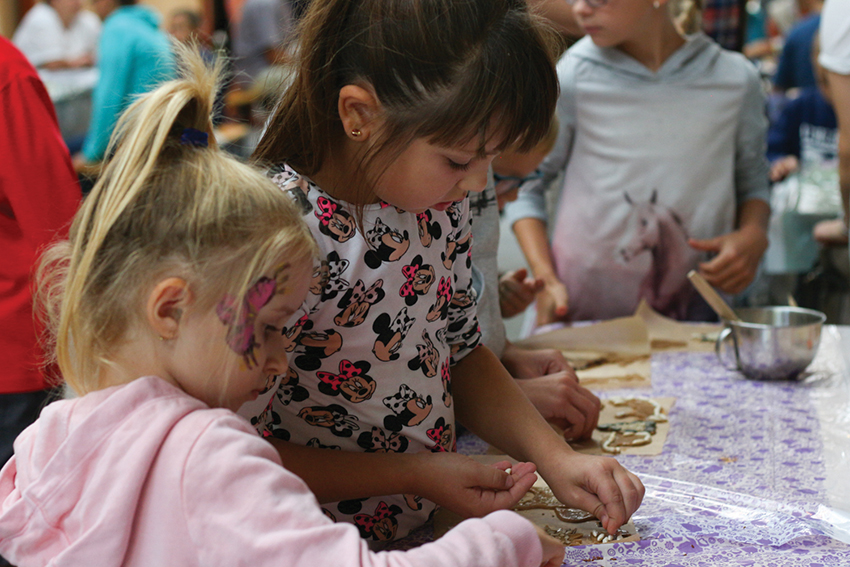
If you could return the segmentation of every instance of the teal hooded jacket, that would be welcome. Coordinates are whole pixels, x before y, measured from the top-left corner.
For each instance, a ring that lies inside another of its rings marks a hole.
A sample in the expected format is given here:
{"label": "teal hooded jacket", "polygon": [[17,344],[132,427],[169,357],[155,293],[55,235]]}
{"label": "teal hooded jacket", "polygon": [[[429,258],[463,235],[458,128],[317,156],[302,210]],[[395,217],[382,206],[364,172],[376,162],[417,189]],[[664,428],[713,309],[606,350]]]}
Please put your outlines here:
{"label": "teal hooded jacket", "polygon": [[91,123],[82,152],[88,161],[100,161],[104,157],[111,134],[119,116],[133,101],[136,96],[151,90],[163,81],[174,78],[176,74],[175,61],[167,36],[159,27],[160,18],[157,13],[147,7],[139,5],[120,6],[105,19],[99,43],[99,60],[100,78],[93,94]]}

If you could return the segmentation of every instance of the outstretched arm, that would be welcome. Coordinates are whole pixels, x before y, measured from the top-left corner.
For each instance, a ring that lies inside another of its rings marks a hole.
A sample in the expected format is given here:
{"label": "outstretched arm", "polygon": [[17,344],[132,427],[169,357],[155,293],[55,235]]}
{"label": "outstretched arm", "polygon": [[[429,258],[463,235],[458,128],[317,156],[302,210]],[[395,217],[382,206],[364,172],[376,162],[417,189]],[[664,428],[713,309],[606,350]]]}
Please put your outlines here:
{"label": "outstretched arm", "polygon": [[596,515],[608,532],[613,534],[638,509],[644,494],[644,487],[638,478],[624,468],[614,458],[585,455],[574,452],[534,408],[493,353],[485,347],[479,347],[452,368],[452,383],[457,419],[484,440],[519,460],[533,462],[558,499],[566,504],[583,509]]}
{"label": "outstretched arm", "polygon": [[546,224],[538,218],[527,217],[517,220],[513,225],[513,229],[522,250],[535,277],[544,282],[544,287],[537,297],[537,326],[543,325],[564,319],[568,312],[568,296],[566,288],[556,274],[546,231]]}
{"label": "outstretched arm", "polygon": [[564,439],[589,439],[598,423],[601,402],[593,393],[581,386],[575,372],[561,353],[554,349],[524,349],[508,343],[502,355],[501,361],[532,404],[547,421],[557,426],[564,431]]}
{"label": "outstretched arm", "polygon": [[536,480],[535,467],[528,463],[515,464],[509,475],[505,470],[510,466],[507,462],[492,466],[486,466],[458,453],[363,453],[313,448],[275,439],[270,439],[286,468],[305,480],[320,503],[395,494],[415,494],[438,504],[464,517],[479,517],[496,510],[512,507],[519,500]]}
{"label": "outstretched arm", "polygon": [[485,567],[495,565],[509,567],[560,566],[564,551],[562,545],[536,530],[529,522],[518,515],[503,511],[478,519],[464,521],[438,540],[408,551],[372,552],[353,524],[332,521],[325,516],[303,480],[281,465],[269,444],[258,437],[243,420],[231,415],[222,417],[198,432],[199,419],[186,428],[197,440],[185,460],[184,469],[173,476],[181,480],[180,493],[173,499],[175,513],[165,521],[185,522],[192,541],[204,543],[196,547],[200,564],[249,564],[260,565],[283,563],[292,567],[310,567],[330,564],[340,567]]}

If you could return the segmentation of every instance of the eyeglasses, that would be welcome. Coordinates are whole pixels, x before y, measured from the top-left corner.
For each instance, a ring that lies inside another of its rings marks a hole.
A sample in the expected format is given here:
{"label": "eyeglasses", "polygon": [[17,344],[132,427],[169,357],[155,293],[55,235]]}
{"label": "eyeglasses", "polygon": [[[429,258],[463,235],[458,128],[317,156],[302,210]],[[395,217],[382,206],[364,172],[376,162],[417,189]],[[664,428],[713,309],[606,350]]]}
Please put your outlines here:
{"label": "eyeglasses", "polygon": [[525,182],[543,178],[543,172],[538,169],[527,176],[523,177],[509,176],[501,175],[493,171],[493,176],[497,195],[501,195],[518,188]]}
{"label": "eyeglasses", "polygon": [[[598,8],[604,6],[608,3],[608,0],[583,0],[586,4],[592,8]],[[566,0],[567,4],[574,5],[579,0]]]}

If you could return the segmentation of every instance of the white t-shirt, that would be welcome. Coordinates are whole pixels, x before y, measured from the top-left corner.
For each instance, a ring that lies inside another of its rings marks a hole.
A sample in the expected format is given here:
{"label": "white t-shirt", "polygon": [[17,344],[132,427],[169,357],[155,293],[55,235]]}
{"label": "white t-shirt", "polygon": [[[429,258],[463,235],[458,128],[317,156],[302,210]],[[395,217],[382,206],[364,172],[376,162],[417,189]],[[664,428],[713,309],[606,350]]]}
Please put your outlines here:
{"label": "white t-shirt", "polygon": [[87,10],[81,10],[67,29],[63,24],[57,12],[49,4],[38,2],[27,12],[13,37],[13,42],[38,70],[52,97],[55,89],[70,88],[86,89],[92,88],[97,81],[97,72],[94,67],[78,69],[50,70],[38,68],[51,61],[75,59],[87,54],[96,55],[101,28],[101,21],[94,13]]}
{"label": "white t-shirt", "polygon": [[832,72],[844,75],[850,74],[850,0],[828,0],[822,11],[820,29],[820,53],[818,61],[823,67]]}

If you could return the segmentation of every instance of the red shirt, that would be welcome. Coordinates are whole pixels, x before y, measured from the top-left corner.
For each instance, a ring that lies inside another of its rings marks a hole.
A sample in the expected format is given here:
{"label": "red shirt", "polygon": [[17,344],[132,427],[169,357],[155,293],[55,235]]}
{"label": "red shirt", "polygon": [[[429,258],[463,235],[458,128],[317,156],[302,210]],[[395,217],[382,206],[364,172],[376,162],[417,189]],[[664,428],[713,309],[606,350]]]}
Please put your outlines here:
{"label": "red shirt", "polygon": [[0,393],[19,393],[44,389],[47,384],[40,369],[42,357],[38,348],[37,334],[32,313],[32,274],[40,249],[60,234],[64,237],[80,202],[80,189],[67,148],[62,139],[52,103],[34,68],[8,40],[0,37],[0,252],[0,376]]}

